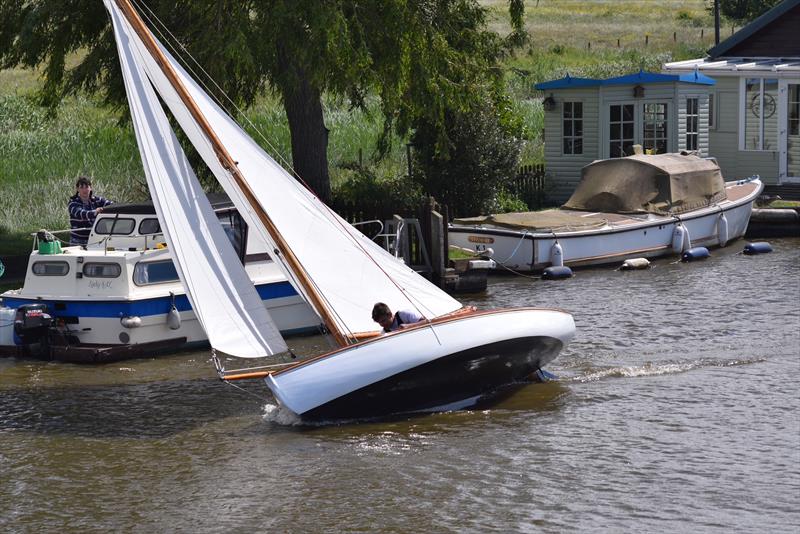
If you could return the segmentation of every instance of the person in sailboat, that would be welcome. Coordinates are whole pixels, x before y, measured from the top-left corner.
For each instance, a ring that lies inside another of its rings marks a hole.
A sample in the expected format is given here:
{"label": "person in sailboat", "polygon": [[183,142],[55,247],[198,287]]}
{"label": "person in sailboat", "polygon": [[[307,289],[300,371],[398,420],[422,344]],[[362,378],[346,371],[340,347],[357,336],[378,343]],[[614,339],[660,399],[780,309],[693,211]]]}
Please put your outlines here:
{"label": "person in sailboat", "polygon": [[92,190],[91,180],[85,176],[80,176],[76,182],[76,193],[69,199],[68,208],[71,226],[70,241],[70,245],[83,245],[87,244],[91,228],[98,214],[102,212],[104,207],[113,203],[109,200],[101,196],[95,195]]}
{"label": "person in sailboat", "polygon": [[380,325],[386,333],[407,327],[411,325],[425,321],[424,317],[412,310],[399,310],[393,314],[390,308],[385,303],[379,302],[374,305],[372,312],[372,319]]}

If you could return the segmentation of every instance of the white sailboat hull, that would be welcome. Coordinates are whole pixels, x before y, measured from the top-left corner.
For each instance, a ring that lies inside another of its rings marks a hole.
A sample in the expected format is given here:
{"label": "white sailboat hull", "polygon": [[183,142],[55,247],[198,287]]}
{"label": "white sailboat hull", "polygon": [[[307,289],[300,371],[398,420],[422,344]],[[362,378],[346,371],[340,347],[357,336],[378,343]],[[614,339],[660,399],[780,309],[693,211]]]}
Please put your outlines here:
{"label": "white sailboat hull", "polygon": [[266,382],[280,404],[307,420],[373,417],[395,413],[463,407],[476,403],[502,386],[526,381],[532,374],[554,359],[563,347],[575,334],[575,325],[571,315],[560,310],[523,308],[471,314],[396,332],[316,358],[267,377]]}
{"label": "white sailboat hull", "polygon": [[[494,251],[492,257],[499,265],[521,272],[539,271],[554,264],[552,255],[554,243],[558,242],[562,249],[564,265],[575,267],[619,263],[627,259],[641,257],[651,258],[681,253],[673,247],[673,235],[676,225],[682,224],[688,233],[691,246],[721,247],[745,234],[754,202],[763,187],[759,179],[745,184],[728,184],[728,190],[747,188],[746,194],[740,192],[736,201],[726,200],[715,205],[685,213],[678,217],[652,215],[621,217],[602,228],[587,230],[544,232],[507,229],[489,225],[471,226],[454,224],[450,226],[448,238],[451,245],[483,252],[490,248]],[[720,218],[723,213],[727,222],[727,232],[721,232]]]}

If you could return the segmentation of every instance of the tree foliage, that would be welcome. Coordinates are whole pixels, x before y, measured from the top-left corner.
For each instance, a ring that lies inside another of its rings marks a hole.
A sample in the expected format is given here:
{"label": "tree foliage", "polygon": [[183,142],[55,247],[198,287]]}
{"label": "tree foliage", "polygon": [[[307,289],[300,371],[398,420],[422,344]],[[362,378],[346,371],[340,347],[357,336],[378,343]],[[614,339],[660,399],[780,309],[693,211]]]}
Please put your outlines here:
{"label": "tree foliage", "polygon": [[516,174],[521,144],[519,139],[509,134],[508,128],[501,123],[495,102],[486,99],[481,106],[476,106],[468,110],[449,110],[445,113],[448,148],[446,152],[437,148],[438,127],[423,121],[417,128],[413,137],[416,170],[413,177],[424,190],[449,206],[451,216],[465,216],[496,212],[500,209],[500,198],[508,183]]}
{"label": "tree foliage", "polygon": [[[435,131],[437,148],[446,151],[448,146],[447,117],[473,108],[488,94],[496,94],[501,78],[496,61],[507,47],[524,40],[522,0],[508,0],[513,32],[505,39],[486,29],[486,10],[475,0],[341,0],[334,2],[299,2],[295,0],[132,0],[161,41],[171,40],[160,34],[159,20],[185,49],[177,55],[193,57],[219,86],[209,86],[218,98],[223,92],[239,105],[249,105],[265,89],[275,90],[284,102],[291,131],[294,168],[324,200],[330,193],[327,164],[327,134],[320,97],[326,92],[347,97],[353,107],[363,107],[369,94],[379,95],[385,124],[380,147],[385,150],[392,131],[405,136],[421,123]],[[101,94],[107,103],[123,108],[125,95],[109,19],[100,0],[0,0],[0,67],[26,66],[43,68],[44,85],[39,95],[43,103],[54,108],[63,97],[81,90]]]}
{"label": "tree foliage", "polygon": [[[778,4],[782,0],[719,0],[720,8],[720,14],[725,17],[740,24],[748,23]],[[714,5],[714,0],[711,0],[709,10],[713,11]]]}

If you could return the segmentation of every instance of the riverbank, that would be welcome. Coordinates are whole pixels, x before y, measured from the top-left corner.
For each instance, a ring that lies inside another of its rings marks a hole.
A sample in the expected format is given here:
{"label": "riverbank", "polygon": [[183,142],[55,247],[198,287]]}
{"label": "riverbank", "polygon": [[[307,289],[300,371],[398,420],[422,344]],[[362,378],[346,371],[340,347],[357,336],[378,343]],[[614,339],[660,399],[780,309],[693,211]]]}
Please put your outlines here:
{"label": "riverbank", "polygon": [[[64,100],[51,114],[39,105],[35,95],[41,83],[37,72],[19,69],[0,70],[0,153],[8,156],[0,159],[0,229],[30,232],[43,228],[64,228],[68,223],[65,206],[78,174],[92,176],[96,192],[118,202],[135,202],[148,197],[133,131],[118,111],[103,107],[99,98],[82,94]],[[526,5],[526,27],[531,33],[531,41],[505,58],[503,65],[511,113],[524,124],[521,166],[542,163],[544,118],[541,97],[533,88],[534,83],[564,76],[606,77],[644,70],[659,71],[664,62],[699,57],[713,42],[713,22],[704,0],[665,0],[655,3],[644,0],[587,3],[574,0],[544,0]],[[330,132],[328,156],[332,186],[343,183],[362,167],[380,181],[405,176],[408,169],[406,139],[392,138],[389,154],[380,160],[375,147],[383,128],[379,99],[369,96],[367,112],[354,111],[346,99],[324,96],[325,123]],[[290,137],[285,113],[279,99],[266,93],[244,115],[269,141],[268,152],[290,162]],[[489,27],[504,36],[509,33],[508,3],[489,0],[481,2],[489,11]],[[75,57],[67,57],[67,65],[74,64]]]}

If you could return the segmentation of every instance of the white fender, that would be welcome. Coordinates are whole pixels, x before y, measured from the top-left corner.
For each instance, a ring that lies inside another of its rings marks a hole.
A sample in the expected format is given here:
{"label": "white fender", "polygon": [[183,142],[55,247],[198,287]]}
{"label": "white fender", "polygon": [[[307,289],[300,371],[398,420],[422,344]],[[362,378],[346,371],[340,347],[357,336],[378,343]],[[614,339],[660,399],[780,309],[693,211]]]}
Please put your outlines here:
{"label": "white fender", "polygon": [[559,267],[563,266],[563,250],[561,245],[556,241],[551,248],[550,259],[551,266]]}
{"label": "white fender", "polygon": [[674,253],[679,254],[683,252],[687,233],[685,229],[681,223],[677,223],[675,227],[673,232],[672,241],[672,249]]}
{"label": "white fender", "polygon": [[175,306],[173,305],[168,313],[166,322],[168,327],[172,330],[178,330],[181,326],[181,318],[179,313]]}
{"label": "white fender", "polygon": [[726,217],[724,213],[720,213],[720,217],[718,219],[718,236],[719,246],[723,247],[726,245],[729,238],[728,222]]}

